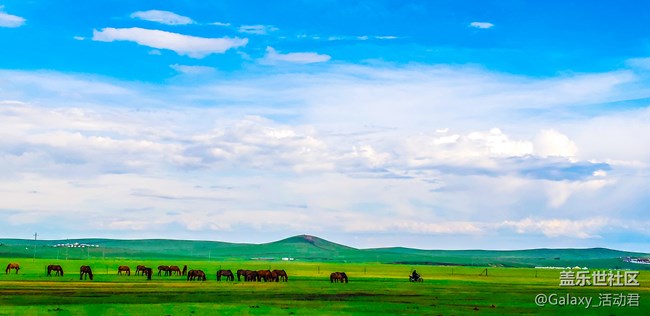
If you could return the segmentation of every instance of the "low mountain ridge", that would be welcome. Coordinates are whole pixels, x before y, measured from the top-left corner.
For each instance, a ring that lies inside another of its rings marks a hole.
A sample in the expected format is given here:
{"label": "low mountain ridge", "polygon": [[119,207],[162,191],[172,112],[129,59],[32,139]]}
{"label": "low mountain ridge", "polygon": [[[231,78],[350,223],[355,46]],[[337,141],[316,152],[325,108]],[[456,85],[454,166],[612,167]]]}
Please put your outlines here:
{"label": "low mountain ridge", "polygon": [[568,267],[613,268],[650,269],[650,266],[624,262],[625,257],[650,257],[648,254],[615,250],[605,248],[571,249],[483,250],[427,250],[399,247],[364,249],[359,249],[336,243],[312,235],[299,235],[272,242],[259,244],[184,240],[158,239],[125,240],[94,238],[55,240],[0,239],[0,258],[33,257],[35,248],[37,258],[80,259],[97,258],[148,259],[178,259],[223,261],[236,260],[290,260],[332,262],[373,262],[416,265],[420,264],[441,265],[528,267],[542,266],[549,267]]}

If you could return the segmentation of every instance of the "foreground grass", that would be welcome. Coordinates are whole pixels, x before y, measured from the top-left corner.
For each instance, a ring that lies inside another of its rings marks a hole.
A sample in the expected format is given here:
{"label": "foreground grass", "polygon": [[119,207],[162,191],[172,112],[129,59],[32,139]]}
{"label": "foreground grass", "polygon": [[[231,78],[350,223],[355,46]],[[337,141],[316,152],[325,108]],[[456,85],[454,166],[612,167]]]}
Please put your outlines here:
{"label": "foreground grass", "polygon": [[[192,261],[182,262],[94,260],[83,261],[29,260],[21,263],[20,274],[0,275],[0,315],[261,315],[409,315],[525,315],[536,314],[559,315],[647,315],[650,309],[649,292],[650,276],[641,272],[639,279],[640,287],[559,287],[559,271],[510,268],[487,268],[488,276],[480,275],[486,268],[390,265],[371,263],[360,264],[244,261],[225,262]],[[639,307],[613,307],[586,308],[582,306],[537,306],[533,301],[539,293],[590,296],[597,302],[600,293],[639,293]],[[207,282],[189,282],[183,277],[160,277],[155,275],[151,282],[140,276],[117,276],[117,265],[129,265],[133,270],[138,263],[156,268],[159,264],[180,265],[187,264],[190,269],[203,269],[208,275]],[[270,283],[217,282],[214,274],[219,269],[285,269],[289,275],[289,283]],[[349,284],[331,284],[328,278],[331,271],[346,271],[351,279]],[[66,272],[63,277],[46,277],[45,270],[46,264],[61,264]],[[95,274],[94,281],[79,281],[79,265],[90,264]],[[415,268],[426,278],[424,283],[409,283],[406,276]]]}

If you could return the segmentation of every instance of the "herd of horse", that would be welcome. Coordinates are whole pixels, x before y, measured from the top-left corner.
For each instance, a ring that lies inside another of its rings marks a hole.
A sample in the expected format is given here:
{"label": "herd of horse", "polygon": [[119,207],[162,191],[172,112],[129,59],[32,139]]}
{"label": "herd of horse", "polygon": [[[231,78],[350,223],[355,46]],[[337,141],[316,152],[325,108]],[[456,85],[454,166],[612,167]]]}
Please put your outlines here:
{"label": "herd of horse", "polygon": [[[288,282],[288,276],[285,270],[251,270],[241,269],[236,271],[237,281],[251,282]],[[207,279],[205,272],[201,270],[188,270],[186,265],[181,269],[177,266],[171,266],[161,265],[158,268],[158,276],[187,276],[188,281],[198,280],[199,281],[206,281]],[[330,275],[330,283],[348,283],[348,275],[344,272],[333,272]],[[234,275],[232,270],[217,270],[216,277],[217,281],[221,281],[222,277],[227,281],[234,281]],[[142,265],[137,265],[135,275],[142,275],[147,277],[147,281],[151,279],[153,269]],[[93,280],[93,275],[91,267],[87,265],[80,266],[80,280],[88,279]],[[47,268],[47,276],[52,276],[52,272],[55,272],[55,276],[64,276],[64,271],[60,265],[49,265]],[[132,270],[127,266],[119,266],[116,274],[130,276]],[[7,275],[11,269],[15,270],[17,275],[20,268],[19,263],[9,263],[5,271]]]}

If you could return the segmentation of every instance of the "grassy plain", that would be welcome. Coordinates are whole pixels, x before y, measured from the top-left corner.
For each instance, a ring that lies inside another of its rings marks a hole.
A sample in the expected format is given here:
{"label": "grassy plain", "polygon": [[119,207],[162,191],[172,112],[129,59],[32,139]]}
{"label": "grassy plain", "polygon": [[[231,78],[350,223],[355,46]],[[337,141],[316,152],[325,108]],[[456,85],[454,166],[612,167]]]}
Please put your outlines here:
{"label": "grassy plain", "polygon": [[[101,259],[69,260],[17,258],[22,268],[18,274],[0,274],[0,315],[532,315],[648,315],[650,308],[650,275],[641,270],[639,277],[640,287],[559,287],[559,270],[520,268],[405,265],[374,263],[258,261],[158,260]],[[593,306],[599,303],[599,294],[639,293],[639,307],[620,306],[589,308],[582,306],[536,306],[534,299],[539,293],[593,297]],[[190,269],[203,269],[208,275],[207,282],[191,282],[182,277],[154,276],[150,282],[141,276],[117,276],[117,265],[129,265],[133,270],[138,263],[153,267],[163,264],[181,266],[186,263]],[[289,275],[289,282],[270,283],[216,282],[215,273],[220,269],[285,269]],[[330,284],[328,277],[331,271],[346,271],[351,279],[349,284]],[[45,271],[47,264],[60,264],[66,273],[63,277],[47,277]],[[93,268],[95,280],[79,281],[79,267],[86,264]],[[414,268],[425,277],[425,283],[408,283],[407,276]],[[5,267],[9,260],[4,258],[1,266]]]}

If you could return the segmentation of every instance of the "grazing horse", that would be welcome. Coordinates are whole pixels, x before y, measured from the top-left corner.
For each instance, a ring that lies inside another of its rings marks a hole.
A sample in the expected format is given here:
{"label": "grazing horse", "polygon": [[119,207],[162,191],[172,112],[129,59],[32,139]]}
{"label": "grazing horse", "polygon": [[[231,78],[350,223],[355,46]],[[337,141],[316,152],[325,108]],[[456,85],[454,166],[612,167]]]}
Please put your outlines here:
{"label": "grazing horse", "polygon": [[161,276],[161,274],[164,270],[165,274],[163,275],[168,276],[170,274],[170,270],[169,266],[163,265],[159,266],[158,267],[158,275]]}
{"label": "grazing horse", "polygon": [[177,266],[169,266],[169,273],[170,275],[174,275],[174,273],[177,273],[177,275],[181,275],[182,273],[179,267]]}
{"label": "grazing horse", "polygon": [[276,276],[275,281],[277,282],[280,280],[284,280],[282,281],[286,282],[288,281],[288,277],[285,271],[286,270],[273,270],[272,272],[276,274]]}
{"label": "grazing horse", "polygon": [[7,266],[6,270],[6,274],[8,274],[11,269],[15,269],[17,275],[18,273],[18,269],[19,271],[20,267],[18,263],[9,263]]}
{"label": "grazing horse", "polygon": [[189,270],[187,276],[188,274],[188,280],[192,281],[193,280],[199,280],[206,281],[207,279],[205,273],[201,270]]}
{"label": "grazing horse", "polygon": [[187,273],[187,265],[184,265],[182,272],[182,276],[185,276]]}
{"label": "grazing horse", "polygon": [[335,273],[331,273],[330,278],[331,283],[338,282],[344,283],[348,283],[348,278],[345,272],[333,272]]}
{"label": "grazing horse", "polygon": [[226,281],[234,281],[234,276],[231,270],[219,270],[216,275],[217,281],[220,281],[222,276],[224,276],[226,277]]}
{"label": "grazing horse", "polygon": [[272,274],[270,270],[261,270],[257,271],[257,281],[260,282],[263,280],[264,280],[264,282],[274,281]]}
{"label": "grazing horse", "polygon": [[61,266],[59,265],[48,265],[47,270],[47,276],[51,276],[51,272],[54,271],[56,272],[55,276],[63,276],[64,274],[64,272]]}
{"label": "grazing horse", "polygon": [[151,277],[153,273],[152,270],[152,268],[149,268],[143,267],[142,272],[143,270],[143,275],[146,275],[147,276],[147,280],[151,280]]}
{"label": "grazing horse", "polygon": [[256,271],[246,270],[245,279],[245,281],[257,281],[258,272]]}
{"label": "grazing horse", "polygon": [[237,269],[237,275],[238,281],[241,281],[241,276],[244,276],[245,279],[246,273],[246,272],[250,270],[239,269],[238,271]]}
{"label": "grazing horse", "polygon": [[119,266],[118,269],[118,275],[121,275],[123,271],[128,276],[130,276],[130,268],[127,266]]}
{"label": "grazing horse", "polygon": [[89,276],[90,280],[93,280],[93,274],[90,266],[87,266],[85,265],[80,267],[80,280],[84,280],[84,275],[87,279]]}
{"label": "grazing horse", "polygon": [[144,276],[144,272],[146,268],[144,265],[138,265],[136,268],[136,272],[135,274],[136,276],[140,274],[138,273],[142,273]]}

